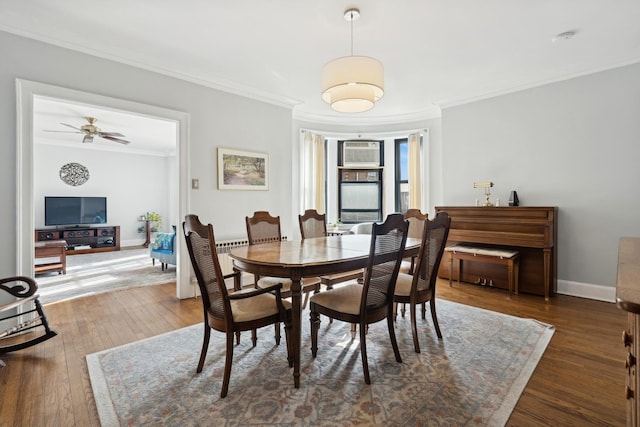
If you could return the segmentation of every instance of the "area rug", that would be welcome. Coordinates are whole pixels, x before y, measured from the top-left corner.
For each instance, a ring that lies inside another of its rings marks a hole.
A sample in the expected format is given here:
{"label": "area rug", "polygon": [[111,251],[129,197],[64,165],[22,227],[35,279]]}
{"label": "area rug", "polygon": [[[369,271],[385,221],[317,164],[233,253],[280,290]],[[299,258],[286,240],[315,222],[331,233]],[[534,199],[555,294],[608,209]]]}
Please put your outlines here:
{"label": "area rug", "polygon": [[136,286],[156,285],[176,280],[176,266],[168,266],[167,270],[162,271],[159,261],[153,267],[148,248],[143,248],[67,256],[67,275],[62,275],[55,272],[37,275],[36,280],[39,286],[40,302],[45,304]]}
{"label": "area rug", "polygon": [[523,319],[439,299],[437,307],[443,339],[438,341],[430,320],[418,320],[422,353],[414,353],[409,318],[397,317],[396,331],[403,363],[396,363],[389,341],[385,321],[371,326],[366,337],[372,385],[364,384],[358,338],[352,339],[349,325],[335,321],[330,324],[324,317],[320,328],[317,359],[311,358],[308,311],[303,312],[301,367],[301,387],[294,389],[292,373],[286,359],[286,346],[275,346],[272,327],[262,328],[258,334],[258,345],[253,349],[249,333],[243,334],[240,344],[235,347],[229,392],[225,399],[219,397],[225,354],[224,335],[214,330],[203,372],[195,373],[202,340],[203,326],[199,324],[87,356],[90,378],[102,426],[306,426],[433,425],[460,426],[467,425],[500,426],[505,424],[553,334],[554,327],[531,319]]}

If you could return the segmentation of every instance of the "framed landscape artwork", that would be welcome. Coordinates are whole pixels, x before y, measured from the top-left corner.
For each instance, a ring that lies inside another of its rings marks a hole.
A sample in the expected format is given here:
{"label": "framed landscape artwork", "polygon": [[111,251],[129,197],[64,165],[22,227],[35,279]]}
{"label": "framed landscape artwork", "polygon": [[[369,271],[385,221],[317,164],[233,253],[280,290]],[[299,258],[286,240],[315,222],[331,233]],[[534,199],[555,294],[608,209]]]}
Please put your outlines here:
{"label": "framed landscape artwork", "polygon": [[224,148],[218,148],[218,188],[222,190],[268,190],[268,171],[269,161],[268,154],[255,152],[236,150]]}

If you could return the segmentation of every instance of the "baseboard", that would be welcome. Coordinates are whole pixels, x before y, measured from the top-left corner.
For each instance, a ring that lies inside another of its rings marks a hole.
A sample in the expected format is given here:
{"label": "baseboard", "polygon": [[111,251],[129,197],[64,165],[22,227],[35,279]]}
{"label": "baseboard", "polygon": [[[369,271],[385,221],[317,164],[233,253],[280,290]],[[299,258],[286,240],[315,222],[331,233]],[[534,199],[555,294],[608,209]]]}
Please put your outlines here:
{"label": "baseboard", "polygon": [[557,280],[557,293],[560,294],[585,298],[615,303],[615,287],[611,286],[606,286],[584,283],[562,280]]}
{"label": "baseboard", "polygon": [[144,242],[139,239],[134,239],[132,240],[121,240],[120,246],[122,247],[137,246],[142,246]]}

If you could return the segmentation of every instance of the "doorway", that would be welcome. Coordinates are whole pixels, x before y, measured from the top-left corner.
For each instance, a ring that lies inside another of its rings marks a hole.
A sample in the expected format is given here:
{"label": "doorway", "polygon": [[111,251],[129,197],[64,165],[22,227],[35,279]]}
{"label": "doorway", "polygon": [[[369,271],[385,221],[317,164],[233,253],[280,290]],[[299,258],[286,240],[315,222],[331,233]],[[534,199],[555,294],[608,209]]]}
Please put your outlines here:
{"label": "doorway", "polygon": [[[176,203],[172,203],[174,211],[171,216],[176,219],[183,218],[188,210],[188,139],[187,135],[188,117],[187,113],[69,89],[25,80],[17,80],[17,112],[18,122],[16,152],[17,176],[17,226],[16,230],[17,270],[20,275],[34,276],[34,242],[33,235],[35,227],[34,220],[34,128],[33,124],[34,100],[38,97],[61,99],[74,103],[98,106],[115,111],[125,111],[133,114],[175,122],[177,147],[174,166],[176,171],[175,194]],[[177,298],[186,298],[192,296],[189,275],[188,259],[183,239],[177,239],[176,294]]]}

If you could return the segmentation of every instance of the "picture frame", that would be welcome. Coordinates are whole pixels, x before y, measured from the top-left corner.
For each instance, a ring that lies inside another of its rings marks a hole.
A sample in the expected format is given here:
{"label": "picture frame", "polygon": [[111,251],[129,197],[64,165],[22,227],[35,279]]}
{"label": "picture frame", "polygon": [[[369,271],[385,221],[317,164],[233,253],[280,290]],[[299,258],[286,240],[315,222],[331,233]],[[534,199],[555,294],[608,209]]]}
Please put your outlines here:
{"label": "picture frame", "polygon": [[218,163],[218,189],[223,190],[269,190],[269,155],[266,153],[238,150],[219,147],[217,151]]}

